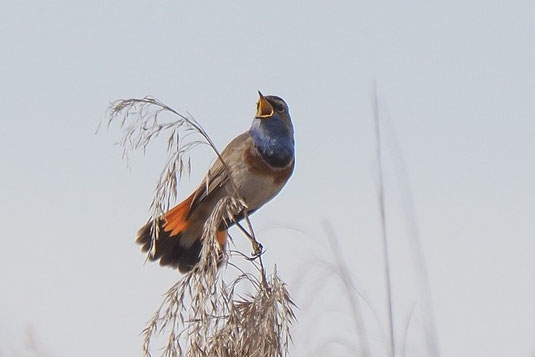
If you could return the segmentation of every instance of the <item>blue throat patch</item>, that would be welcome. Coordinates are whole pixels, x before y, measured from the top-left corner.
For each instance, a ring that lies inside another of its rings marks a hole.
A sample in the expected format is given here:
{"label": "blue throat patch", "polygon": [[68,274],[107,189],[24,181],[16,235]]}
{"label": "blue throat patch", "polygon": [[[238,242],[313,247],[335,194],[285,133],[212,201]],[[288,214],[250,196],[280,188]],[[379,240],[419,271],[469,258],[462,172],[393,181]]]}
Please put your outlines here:
{"label": "blue throat patch", "polygon": [[291,125],[287,125],[283,119],[276,117],[265,119],[261,119],[255,118],[251,127],[249,133],[253,139],[254,144],[260,153],[263,159],[271,166],[280,168],[285,167],[294,159],[294,146],[293,129]]}

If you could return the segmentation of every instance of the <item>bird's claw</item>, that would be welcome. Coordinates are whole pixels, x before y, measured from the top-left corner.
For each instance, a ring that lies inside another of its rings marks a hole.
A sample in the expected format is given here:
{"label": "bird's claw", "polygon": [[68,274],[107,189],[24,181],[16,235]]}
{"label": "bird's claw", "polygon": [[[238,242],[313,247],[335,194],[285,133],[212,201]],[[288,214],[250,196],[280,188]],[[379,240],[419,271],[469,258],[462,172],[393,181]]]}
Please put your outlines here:
{"label": "bird's claw", "polygon": [[251,261],[256,259],[261,256],[265,252],[261,243],[255,242],[253,246],[253,250],[251,253],[251,257],[247,259],[249,259]]}

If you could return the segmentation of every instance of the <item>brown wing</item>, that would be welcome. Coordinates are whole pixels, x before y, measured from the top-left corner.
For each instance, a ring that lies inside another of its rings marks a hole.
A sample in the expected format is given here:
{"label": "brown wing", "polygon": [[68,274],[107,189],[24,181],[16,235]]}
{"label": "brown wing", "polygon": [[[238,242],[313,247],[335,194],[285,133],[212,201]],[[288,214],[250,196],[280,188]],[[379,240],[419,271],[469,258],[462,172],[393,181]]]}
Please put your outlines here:
{"label": "brown wing", "polygon": [[[214,195],[218,196],[221,190],[229,180],[228,172],[219,158],[217,158],[200,185],[194,193],[190,208],[189,216],[194,210],[197,205],[208,197]],[[221,157],[231,170],[237,165],[239,166],[243,160],[243,153],[248,144],[250,137],[248,133],[246,132],[233,139],[221,153]]]}

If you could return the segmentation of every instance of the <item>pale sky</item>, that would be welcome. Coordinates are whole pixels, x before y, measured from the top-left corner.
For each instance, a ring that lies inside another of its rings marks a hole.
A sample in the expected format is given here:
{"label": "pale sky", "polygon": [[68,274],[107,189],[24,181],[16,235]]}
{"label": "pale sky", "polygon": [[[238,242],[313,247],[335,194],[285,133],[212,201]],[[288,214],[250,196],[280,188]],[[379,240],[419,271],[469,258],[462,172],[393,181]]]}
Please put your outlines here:
{"label": "pale sky", "polygon": [[[235,136],[248,129],[254,115],[257,90],[283,97],[289,104],[296,132],[297,160],[293,178],[277,198],[254,215],[253,223],[267,252],[264,259],[270,268],[276,263],[299,308],[292,356],[343,356],[351,354],[339,346],[319,347],[332,340],[358,342],[344,294],[335,281],[324,282],[323,260],[331,258],[322,221],[332,224],[358,288],[369,297],[374,313],[363,303],[361,312],[367,326],[365,335],[374,356],[386,356],[384,335],[387,331],[381,240],[378,214],[372,102],[373,82],[377,82],[384,132],[388,233],[391,241],[395,332],[401,342],[409,313],[415,307],[407,339],[406,356],[425,356],[424,326],[426,301],[410,232],[415,221],[427,267],[440,356],[533,356],[535,352],[535,49],[534,2],[526,1],[376,2],[343,1],[329,2],[232,2],[126,1],[77,3],[61,1],[4,2],[0,13],[1,67],[0,96],[3,105],[0,134],[2,248],[0,252],[0,356],[31,356],[25,349],[25,335],[30,329],[46,356],[140,356],[141,330],[159,304],[163,293],[180,277],[174,271],[147,263],[134,242],[135,231],[145,222],[154,186],[166,156],[160,149],[134,156],[128,169],[114,143],[121,137],[117,128],[93,134],[109,103],[115,99],[151,95],[182,111],[189,111],[207,130],[221,149]],[[180,187],[180,197],[188,196],[204,175],[214,155],[202,148],[193,154],[193,173]],[[411,199],[415,215],[408,213]]]}

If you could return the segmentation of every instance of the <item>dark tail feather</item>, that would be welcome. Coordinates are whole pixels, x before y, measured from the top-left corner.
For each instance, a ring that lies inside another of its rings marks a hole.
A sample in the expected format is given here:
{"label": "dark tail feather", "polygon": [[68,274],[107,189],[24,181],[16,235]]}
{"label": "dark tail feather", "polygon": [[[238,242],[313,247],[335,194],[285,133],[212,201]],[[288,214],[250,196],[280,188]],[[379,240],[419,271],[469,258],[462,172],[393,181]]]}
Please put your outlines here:
{"label": "dark tail feather", "polygon": [[[164,230],[164,222],[159,220],[159,234],[155,243],[154,255],[150,254],[148,259],[152,261],[159,261],[160,265],[165,266],[170,266],[178,269],[183,273],[190,271],[196,263],[200,260],[201,240],[197,239],[190,247],[183,247],[180,243],[182,232],[173,235],[171,231]],[[151,248],[153,233],[153,225],[151,220],[138,231],[136,243],[140,244],[143,252],[149,252]]]}

